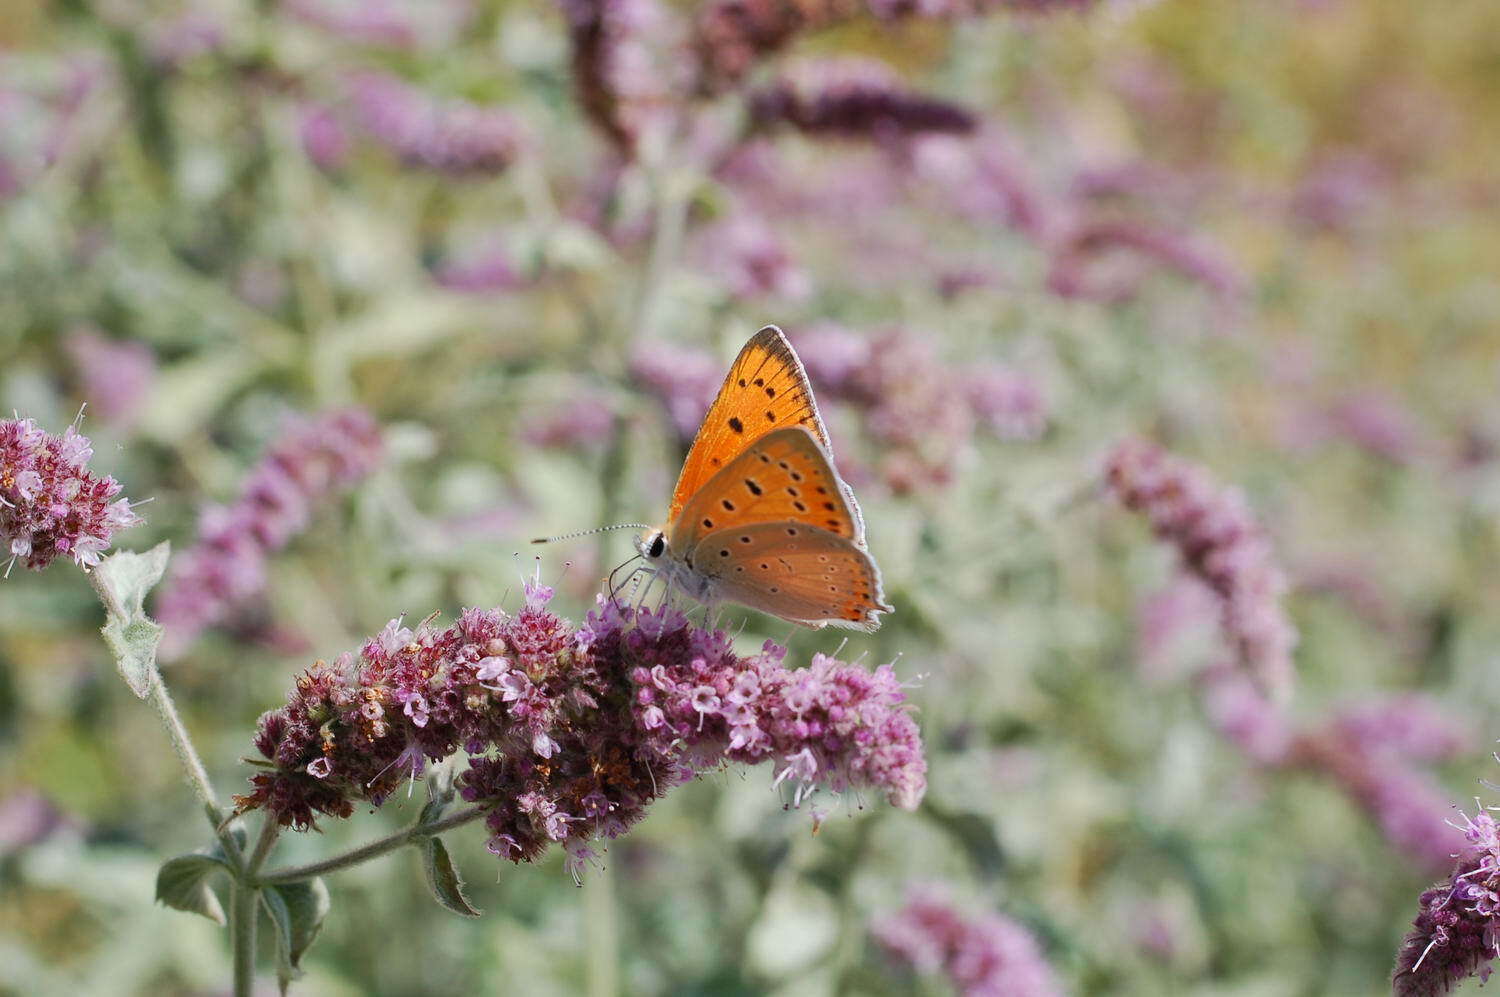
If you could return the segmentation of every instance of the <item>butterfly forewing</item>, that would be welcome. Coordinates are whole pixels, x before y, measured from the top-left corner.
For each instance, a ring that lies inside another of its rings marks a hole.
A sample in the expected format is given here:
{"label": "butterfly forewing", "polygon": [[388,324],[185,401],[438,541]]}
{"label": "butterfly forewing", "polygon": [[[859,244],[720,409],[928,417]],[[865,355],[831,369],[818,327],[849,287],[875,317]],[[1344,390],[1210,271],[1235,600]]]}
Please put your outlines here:
{"label": "butterfly forewing", "polygon": [[713,475],[691,497],[669,530],[668,546],[691,563],[696,563],[694,549],[708,533],[768,522],[815,527],[858,547],[863,541],[863,526],[822,444],[804,427],[795,426],[775,430],[760,438]]}
{"label": "butterfly forewing", "polygon": [[768,325],[753,336],[739,353],[708,412],[687,455],[672,498],[667,522],[674,523],[688,503],[716,473],[768,432],[784,427],[801,426],[826,448],[828,444],[827,434],[815,405],[805,371],[780,329]]}
{"label": "butterfly forewing", "polygon": [[717,531],[704,536],[693,552],[697,568],[709,578],[713,600],[730,600],[784,619],[816,627],[829,625],[873,631],[879,627],[878,613],[892,611],[884,602],[880,574],[872,558],[848,538],[799,522],[758,524]]}

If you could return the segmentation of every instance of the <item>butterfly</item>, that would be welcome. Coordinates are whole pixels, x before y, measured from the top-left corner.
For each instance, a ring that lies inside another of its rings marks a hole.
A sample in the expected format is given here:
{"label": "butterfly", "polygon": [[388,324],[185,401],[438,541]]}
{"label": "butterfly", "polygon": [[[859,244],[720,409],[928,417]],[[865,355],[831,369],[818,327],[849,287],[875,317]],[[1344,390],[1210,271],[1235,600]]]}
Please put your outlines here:
{"label": "butterfly", "polygon": [[827,431],[819,415],[804,367],[779,327],[766,326],[742,347],[693,441],[676,484],[665,525],[637,535],[635,544],[648,572],[664,580],[668,586],[710,606],[729,601],[808,627],[836,626],[874,632],[880,625],[879,614],[893,611],[884,601],[880,571],[866,548],[864,523],[855,497],[834,468]]}

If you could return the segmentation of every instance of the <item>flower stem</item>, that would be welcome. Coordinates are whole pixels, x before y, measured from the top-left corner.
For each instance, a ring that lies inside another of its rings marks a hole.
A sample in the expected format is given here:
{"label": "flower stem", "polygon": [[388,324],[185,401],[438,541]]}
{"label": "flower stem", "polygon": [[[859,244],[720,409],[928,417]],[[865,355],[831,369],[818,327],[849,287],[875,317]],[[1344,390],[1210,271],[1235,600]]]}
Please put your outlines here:
{"label": "flower stem", "polygon": [[[230,834],[222,828],[227,816],[220,806],[206,770],[157,667],[153,661],[148,674],[148,696],[172,744],[190,787],[203,805],[207,818],[228,855],[236,862],[242,860],[238,844]],[[112,590],[104,584],[98,572],[87,572],[88,579],[109,614],[118,619],[125,619],[128,615]]]}
{"label": "flower stem", "polygon": [[268,856],[280,832],[280,823],[273,815],[267,814],[261,826],[261,830],[254,850],[244,867],[246,877],[252,879],[261,867]]}
{"label": "flower stem", "polygon": [[231,878],[230,890],[231,904],[230,924],[233,950],[233,997],[251,997],[253,990],[254,962],[256,950],[256,939],[259,889],[255,885]]}
{"label": "flower stem", "polygon": [[203,804],[210,809],[216,825],[223,822],[224,815],[218,804],[215,793],[205,768],[177,711],[174,703],[159,673],[153,668],[150,674],[149,696],[166,730],[186,774],[188,783]]}
{"label": "flower stem", "polygon": [[478,805],[456,812],[432,823],[416,825],[323,861],[275,870],[253,878],[256,885],[270,885],[301,881],[357,865],[415,842],[424,837],[429,837],[470,822],[485,815],[491,809],[486,805]]}

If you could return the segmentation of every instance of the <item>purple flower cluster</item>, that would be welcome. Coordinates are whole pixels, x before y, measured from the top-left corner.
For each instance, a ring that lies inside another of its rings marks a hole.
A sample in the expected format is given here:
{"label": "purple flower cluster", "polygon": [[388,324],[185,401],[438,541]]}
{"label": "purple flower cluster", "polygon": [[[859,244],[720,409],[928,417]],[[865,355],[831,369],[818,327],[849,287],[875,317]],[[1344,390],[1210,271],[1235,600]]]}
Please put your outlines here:
{"label": "purple flower cluster", "polygon": [[920,973],[943,973],[963,997],[1050,997],[1063,992],[1031,933],[1014,921],[998,914],[970,915],[960,910],[942,891],[931,887],[912,891],[902,909],[879,920],[871,927],[874,938],[891,959]]}
{"label": "purple flower cluster", "polygon": [[380,431],[372,416],[360,409],[344,409],[293,422],[249,474],[239,497],[228,507],[211,506],[201,514],[198,542],[174,558],[169,580],[156,599],[155,616],[167,627],[161,652],[168,658],[182,653],[207,628],[223,621],[231,611],[264,588],[267,555],[285,546],[307,523],[316,504],[330,493],[346,488],[370,473],[379,462],[382,447]]}
{"label": "purple flower cluster", "polygon": [[1432,997],[1447,993],[1471,975],[1486,981],[1492,972],[1491,964],[1500,954],[1500,829],[1490,814],[1481,809],[1473,818],[1466,818],[1463,833],[1467,846],[1448,878],[1420,894],[1418,914],[1398,953],[1392,981],[1395,997]]}
{"label": "purple flower cluster", "polygon": [[406,166],[429,169],[457,177],[494,175],[504,171],[513,162],[522,144],[522,130],[518,121],[506,110],[461,100],[437,98],[390,74],[363,71],[351,77],[350,88],[355,120],[369,136],[392,152]]}
{"label": "purple flower cluster", "polygon": [[878,445],[880,475],[893,490],[903,493],[941,486],[953,480],[979,423],[1004,440],[1032,440],[1044,431],[1047,419],[1046,401],[1038,384],[1025,374],[996,364],[967,372],[952,369],[935,356],[930,339],[898,328],[888,329],[867,338],[835,324],[823,323],[794,334],[793,338],[814,385],[821,394],[861,409],[863,426]]}
{"label": "purple flower cluster", "polygon": [[564,845],[575,875],[592,855],[590,841],[619,836],[643,817],[649,804],[673,787],[727,761],[748,764],[770,761],[798,803],[814,788],[881,791],[893,805],[912,810],[924,795],[926,767],[919,732],[906,706],[903,689],[888,665],[871,672],[818,654],[807,670],[783,667],[784,650],[768,641],[759,654],[738,657],[724,632],[697,629],[678,610],[638,610],[604,601],[577,627],[548,611],[552,589],[528,582],[521,611],[466,609],[453,627],[408,629],[394,620],[355,656],[316,665],[302,676],[287,707],[263,715],[255,745],[272,767],[253,776],[251,793],[237,799],[241,810],[264,807],[281,823],[305,830],[319,815],[348,816],[356,800],[378,804],[428,764],[463,750],[471,762],[457,782],[463,799],[488,806],[489,850],[518,863],[535,859],[554,844]]}
{"label": "purple flower cluster", "polygon": [[81,568],[96,566],[111,543],[114,532],[141,523],[127,499],[117,498],[122,486],[111,476],[98,477],[85,467],[93,452],[89,440],[70,425],[61,436],[49,435],[29,419],[0,421],[0,543],[5,545],[0,555],[9,553],[6,574],[19,558],[31,569],[43,569],[58,556],[71,557]]}
{"label": "purple flower cluster", "polygon": [[845,59],[805,63],[782,74],[774,83],[749,95],[750,119],[762,130],[786,125],[811,136],[889,141],[920,134],[971,134],[979,123],[972,113],[950,102],[911,92],[887,65],[870,59]]}
{"label": "purple flower cluster", "polygon": [[1106,460],[1106,487],[1123,506],[1146,516],[1157,536],[1177,548],[1184,570],[1203,581],[1219,600],[1221,626],[1240,664],[1264,689],[1277,696],[1289,690],[1295,673],[1291,653],[1297,636],[1279,601],[1287,586],[1266,535],[1237,491],[1220,488],[1201,467],[1171,456],[1153,444],[1130,438],[1117,445]]}

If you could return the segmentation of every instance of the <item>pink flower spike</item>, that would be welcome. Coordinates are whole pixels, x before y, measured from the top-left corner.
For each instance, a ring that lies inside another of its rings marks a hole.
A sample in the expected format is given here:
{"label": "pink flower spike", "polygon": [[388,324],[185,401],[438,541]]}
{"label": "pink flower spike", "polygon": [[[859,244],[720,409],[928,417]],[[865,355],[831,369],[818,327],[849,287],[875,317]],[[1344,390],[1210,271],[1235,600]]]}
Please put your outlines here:
{"label": "pink flower spike", "polygon": [[[695,628],[677,610],[648,611],[605,602],[580,625],[569,624],[534,598],[513,616],[501,610],[466,610],[454,626],[406,628],[394,620],[354,656],[315,665],[300,677],[285,707],[262,716],[255,746],[271,765],[253,774],[251,792],[236,799],[241,810],[264,807],[281,824],[308,829],[319,815],[348,817],[357,801],[378,804],[432,762],[465,750],[470,764],[457,783],[464,800],[485,805],[491,850],[515,862],[532,861],[558,842],[568,850],[575,873],[585,865],[590,840],[622,835],[669,789],[728,762],[771,764],[775,784],[794,783],[797,804],[820,787],[839,792],[875,789],[901,808],[916,808],[926,788],[922,741],[896,676],[888,665],[871,671],[818,654],[806,670],[787,669],[784,649],[771,645],[752,656],[737,656],[726,633]],[[727,691],[737,689],[741,702],[724,705]]]}

